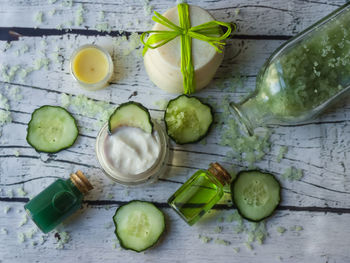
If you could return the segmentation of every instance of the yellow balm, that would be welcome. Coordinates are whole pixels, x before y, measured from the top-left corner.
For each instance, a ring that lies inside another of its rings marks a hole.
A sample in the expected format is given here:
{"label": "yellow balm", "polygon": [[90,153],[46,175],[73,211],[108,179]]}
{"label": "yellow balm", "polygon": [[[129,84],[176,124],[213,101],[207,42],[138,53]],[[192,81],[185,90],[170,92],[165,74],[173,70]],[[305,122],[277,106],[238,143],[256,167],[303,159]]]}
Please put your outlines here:
{"label": "yellow balm", "polygon": [[113,69],[113,63],[111,57],[107,51],[98,46],[94,45],[84,45],[77,49],[73,54],[71,60],[71,72],[73,76],[78,82],[82,87],[92,90],[100,89],[106,86],[108,82],[112,75]]}

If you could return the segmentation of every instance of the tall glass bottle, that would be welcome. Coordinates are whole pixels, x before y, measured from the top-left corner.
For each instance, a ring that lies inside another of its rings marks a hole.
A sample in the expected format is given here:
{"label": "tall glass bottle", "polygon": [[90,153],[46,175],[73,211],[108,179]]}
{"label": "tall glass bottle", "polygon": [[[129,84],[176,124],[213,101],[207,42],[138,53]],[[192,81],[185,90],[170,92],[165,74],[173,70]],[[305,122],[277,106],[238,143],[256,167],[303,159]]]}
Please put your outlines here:
{"label": "tall glass bottle", "polygon": [[312,118],[324,110],[329,104],[333,104],[339,98],[344,96],[350,89],[350,3],[347,3],[329,15],[296,36],[277,49],[266,62],[258,74],[255,91],[247,98],[239,103],[230,103],[231,108],[234,115],[241,125],[248,133],[252,134],[255,128],[264,124],[297,123]]}

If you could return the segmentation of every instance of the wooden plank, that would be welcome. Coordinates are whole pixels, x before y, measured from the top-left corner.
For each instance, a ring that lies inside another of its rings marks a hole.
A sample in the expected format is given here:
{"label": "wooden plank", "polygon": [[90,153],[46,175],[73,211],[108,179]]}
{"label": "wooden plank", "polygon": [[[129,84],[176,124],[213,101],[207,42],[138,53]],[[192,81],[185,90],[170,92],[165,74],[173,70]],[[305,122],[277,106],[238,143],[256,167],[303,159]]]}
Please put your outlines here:
{"label": "wooden plank", "polygon": [[[27,238],[24,243],[19,243],[17,233],[28,233],[35,225],[30,221],[20,228],[19,226],[24,214],[23,203],[12,203],[0,202],[0,211],[3,211],[5,206],[10,205],[11,209],[7,214],[0,212],[0,231],[4,228],[8,231],[7,235],[1,234],[4,246],[0,246],[1,259],[5,262],[16,262],[20,261],[31,262],[38,260],[45,262],[79,261],[84,262],[108,262],[117,260],[121,262],[179,262],[183,261],[200,262],[208,262],[214,260],[224,262],[328,262],[348,262],[350,258],[348,247],[350,232],[349,227],[342,228],[338,226],[346,226],[350,219],[350,214],[326,214],[320,213],[280,211],[272,218],[267,221],[267,230],[269,234],[263,245],[258,245],[255,241],[252,245],[254,249],[250,251],[244,245],[248,238],[246,233],[237,234],[233,231],[238,222],[218,222],[219,218],[232,214],[234,210],[220,211],[214,211],[192,227],[187,226],[182,219],[171,210],[167,208],[162,209],[166,215],[167,221],[167,229],[163,240],[156,248],[140,254],[126,250],[114,249],[115,240],[114,227],[111,223],[116,206],[86,206],[64,224],[63,230],[69,233],[71,240],[64,245],[64,249],[56,249],[57,243],[53,232],[46,236],[44,244],[40,244],[41,232],[35,233],[32,238]],[[198,238],[199,234],[203,236],[213,238],[212,242],[204,243]],[[231,243],[227,246],[214,243],[217,238]],[[286,228],[286,232],[281,236],[277,231],[278,226]],[[303,226],[303,231],[290,230],[293,226]],[[233,252],[236,247],[241,248],[239,253]],[[222,227],[222,233],[218,233],[218,227]],[[33,248],[32,241],[39,242]],[[252,226],[245,222],[249,228]]]}
{"label": "wooden plank", "polygon": [[[93,29],[98,28],[98,25],[107,22],[110,26],[112,30],[143,31],[150,30],[153,23],[151,19],[152,14],[148,11],[150,7],[154,7],[158,12],[162,13],[169,8],[174,6],[176,2],[169,0],[154,0],[145,5],[146,1],[126,1],[128,2],[108,0],[102,3],[95,1],[76,1],[71,7],[63,5],[64,1],[58,1],[54,4],[51,4],[47,1],[27,1],[15,0],[9,3],[5,0],[0,0],[0,12],[2,15],[2,27],[27,27],[54,28],[61,25],[65,28],[70,28],[83,29],[86,27]],[[315,22],[346,2],[345,0],[327,1],[308,1],[300,0],[284,1],[274,0],[262,2],[257,0],[247,2],[242,0],[235,0],[213,1],[192,2],[189,3],[199,5],[208,10],[217,20],[230,21],[236,21],[239,25],[239,34],[246,35],[255,35],[259,36],[270,35],[293,35]],[[75,21],[80,4],[83,4],[84,10],[83,14],[84,20],[83,24],[79,25],[75,25]],[[35,21],[35,15],[39,12],[43,12],[43,22],[39,23]],[[104,11],[104,18],[101,19],[100,11]],[[56,10],[55,15],[50,15],[51,10]]]}

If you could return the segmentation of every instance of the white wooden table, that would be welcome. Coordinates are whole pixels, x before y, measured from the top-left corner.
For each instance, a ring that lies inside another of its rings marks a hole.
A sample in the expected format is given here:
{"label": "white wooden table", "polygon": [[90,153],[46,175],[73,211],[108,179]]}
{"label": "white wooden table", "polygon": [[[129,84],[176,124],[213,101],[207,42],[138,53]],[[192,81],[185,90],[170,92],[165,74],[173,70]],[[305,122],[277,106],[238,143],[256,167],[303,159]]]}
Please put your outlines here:
{"label": "white wooden table", "polygon": [[[152,24],[151,17],[147,10],[151,4],[160,14],[177,3],[167,0],[153,0],[148,4],[142,1],[92,0],[76,1],[70,6],[69,1],[21,0],[0,0],[0,65],[30,67],[36,59],[44,57],[50,58],[48,66],[32,72],[25,78],[21,78],[19,70],[13,79],[8,79],[0,73],[0,93],[9,98],[12,123],[3,125],[0,141],[0,247],[0,262],[280,262],[350,262],[350,100],[346,100],[317,119],[301,125],[273,127],[271,151],[256,166],[276,174],[283,186],[282,195],[283,200],[275,216],[267,221],[268,236],[263,245],[253,244],[254,250],[245,248],[246,234],[235,234],[233,230],[234,222],[219,222],[221,217],[232,213],[234,209],[228,206],[225,200],[208,216],[193,227],[187,226],[166,204],[167,198],[192,174],[199,168],[206,169],[211,161],[218,161],[226,166],[235,165],[240,169],[246,169],[245,165],[235,160],[227,161],[225,157],[228,148],[219,145],[220,129],[213,129],[207,139],[207,144],[193,144],[181,147],[171,142],[171,157],[167,174],[159,181],[152,185],[127,189],[123,186],[112,183],[100,170],[94,154],[95,137],[100,127],[95,118],[84,116],[72,107],[71,111],[79,121],[80,135],[73,147],[55,154],[38,153],[26,143],[26,127],[33,110],[44,104],[60,105],[62,92],[73,96],[84,94],[90,98],[111,102],[115,106],[131,98],[147,106],[155,118],[161,118],[163,111],[158,109],[154,102],[161,99],[169,99],[175,97],[153,86],[146,75],[139,49],[129,52],[130,45],[121,37],[149,30]],[[202,0],[189,2],[210,10],[217,20],[238,22],[239,31],[228,43],[223,64],[219,69],[212,84],[197,95],[216,105],[215,112],[221,112],[220,103],[228,94],[232,100],[237,100],[254,89],[256,74],[263,63],[276,48],[289,38],[343,4],[345,0],[289,0],[228,0],[216,1]],[[21,241],[21,233],[26,233],[35,227],[31,220],[20,227],[24,214],[23,206],[29,199],[58,178],[68,178],[69,173],[82,169],[94,183],[95,189],[86,198],[83,208],[58,230],[68,232],[71,240],[61,249],[57,249],[56,230],[44,236],[39,231]],[[155,248],[140,254],[120,249],[111,224],[115,208],[132,199],[148,200],[156,203],[166,214],[168,226],[163,241]],[[108,88],[95,92],[87,92],[78,87],[69,73],[69,58],[74,48],[86,43],[97,43],[109,49],[114,56],[116,69],[114,81]],[[238,87],[235,92],[219,89],[217,83],[235,75],[247,76],[244,87]],[[290,165],[303,169],[304,177],[298,181],[281,180],[281,175]],[[279,164],[276,159],[280,146],[288,146],[288,152]],[[81,3],[84,9],[83,15],[84,21],[81,25],[74,25]],[[106,23],[110,25],[111,33],[95,31]],[[204,243],[198,238],[199,234],[214,239],[208,243]],[[42,24],[34,20],[39,11],[43,13]],[[231,242],[226,245],[214,243],[217,238]],[[276,231],[278,225],[288,230],[282,235]],[[294,225],[303,226],[303,231],[290,230]],[[222,232],[217,231],[218,226],[224,227]],[[17,191],[23,188],[27,195]],[[9,48],[6,40],[11,40]]]}

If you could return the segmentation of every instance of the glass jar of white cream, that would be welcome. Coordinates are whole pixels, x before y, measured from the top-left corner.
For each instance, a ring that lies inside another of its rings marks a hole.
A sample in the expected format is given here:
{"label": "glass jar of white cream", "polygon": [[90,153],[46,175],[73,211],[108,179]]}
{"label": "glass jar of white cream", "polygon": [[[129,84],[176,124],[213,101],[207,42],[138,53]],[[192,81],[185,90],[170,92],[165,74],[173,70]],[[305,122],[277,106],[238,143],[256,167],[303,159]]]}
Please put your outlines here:
{"label": "glass jar of white cream", "polygon": [[133,127],[120,127],[110,135],[108,131],[108,122],[103,126],[96,139],[96,155],[102,169],[106,175],[116,182],[126,185],[134,185],[147,183],[151,183],[155,181],[164,174],[169,156],[169,151],[168,138],[164,130],[158,123],[153,120],[153,131],[150,135],[139,128]]}

